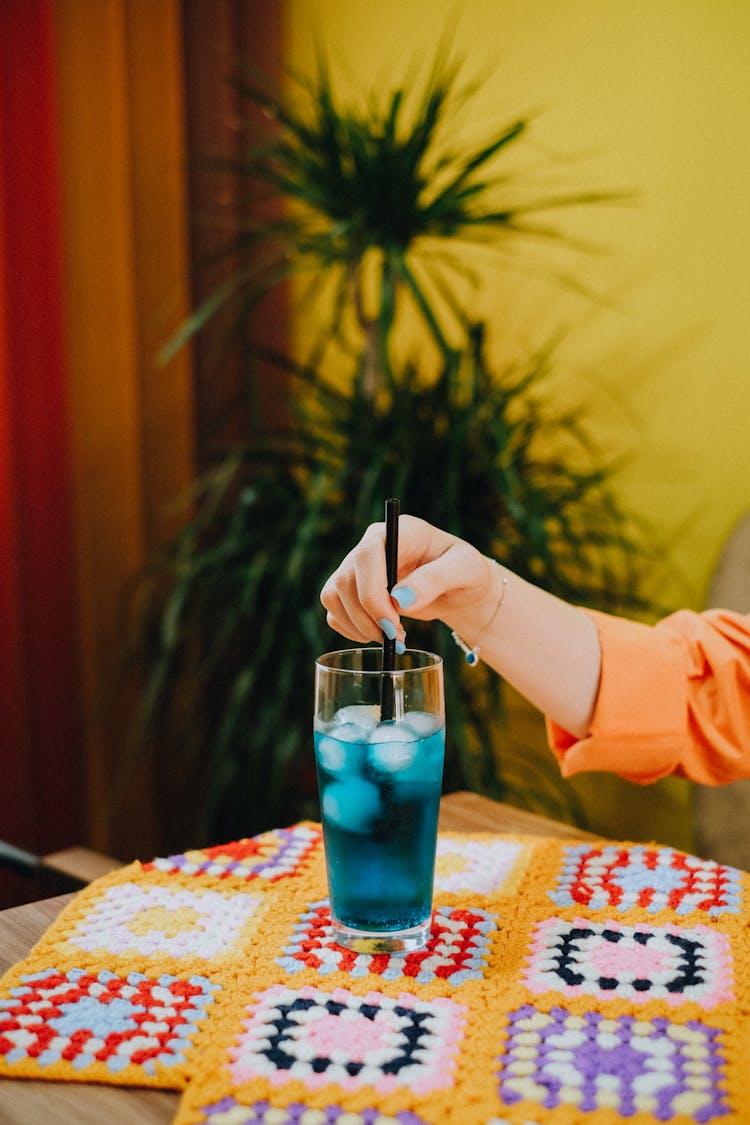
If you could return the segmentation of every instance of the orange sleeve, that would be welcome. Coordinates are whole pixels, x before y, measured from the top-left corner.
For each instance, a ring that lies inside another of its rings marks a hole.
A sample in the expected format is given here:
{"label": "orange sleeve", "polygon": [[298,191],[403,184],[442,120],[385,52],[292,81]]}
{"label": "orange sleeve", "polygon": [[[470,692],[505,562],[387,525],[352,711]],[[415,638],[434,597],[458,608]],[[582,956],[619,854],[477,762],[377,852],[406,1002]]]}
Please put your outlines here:
{"label": "orange sleeve", "polygon": [[644,784],[674,773],[707,785],[718,785],[750,775],[750,616],[719,610],[697,613],[682,609],[653,627],[590,611],[598,630],[602,652],[602,673],[589,735],[579,741],[548,719],[548,737],[564,776],[587,770],[609,771]]}

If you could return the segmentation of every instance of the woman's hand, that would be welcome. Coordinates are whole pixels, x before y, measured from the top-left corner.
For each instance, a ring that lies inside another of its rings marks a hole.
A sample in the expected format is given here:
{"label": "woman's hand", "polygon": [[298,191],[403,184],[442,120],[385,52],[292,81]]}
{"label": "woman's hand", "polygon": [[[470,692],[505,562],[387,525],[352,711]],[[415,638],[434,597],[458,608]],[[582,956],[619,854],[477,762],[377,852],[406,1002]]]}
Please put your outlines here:
{"label": "woman's hand", "polygon": [[579,738],[588,731],[599,683],[601,656],[596,626],[589,615],[502,568],[466,542],[415,517],[402,515],[399,522],[398,581],[390,596],[387,589],[384,523],[374,523],[327,581],[320,596],[331,627],[356,643],[381,642],[383,634],[396,640],[396,651],[403,651],[405,634],[399,613],[421,620],[440,619],[460,636],[469,647],[478,646],[482,658],[540,710]]}
{"label": "woman's hand", "polygon": [[388,595],[385,556],[385,524],[380,522],[369,526],[362,538],[327,581],[321,593],[321,600],[327,611],[328,625],[350,639],[362,643],[381,640],[383,632],[394,630],[396,638],[403,643],[405,635],[399,612],[419,620],[439,619],[470,637],[489,620],[500,595],[502,582],[497,566],[468,543],[413,516],[401,515],[399,525],[398,580],[392,594]]}

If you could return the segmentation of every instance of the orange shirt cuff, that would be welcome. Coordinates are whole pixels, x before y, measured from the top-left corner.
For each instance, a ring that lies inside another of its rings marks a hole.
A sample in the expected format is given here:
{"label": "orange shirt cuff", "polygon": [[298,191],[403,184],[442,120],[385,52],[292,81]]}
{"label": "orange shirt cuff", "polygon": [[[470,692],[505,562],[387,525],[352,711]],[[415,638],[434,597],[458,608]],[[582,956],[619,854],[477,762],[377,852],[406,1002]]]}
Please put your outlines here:
{"label": "orange shirt cuff", "polygon": [[551,749],[559,761],[563,776],[594,770],[613,772],[630,780],[646,784],[673,773],[684,751],[687,709],[687,677],[685,652],[679,638],[667,631],[594,611],[587,611],[596,624],[602,651],[602,673],[589,735],[579,741],[549,719],[547,729]]}

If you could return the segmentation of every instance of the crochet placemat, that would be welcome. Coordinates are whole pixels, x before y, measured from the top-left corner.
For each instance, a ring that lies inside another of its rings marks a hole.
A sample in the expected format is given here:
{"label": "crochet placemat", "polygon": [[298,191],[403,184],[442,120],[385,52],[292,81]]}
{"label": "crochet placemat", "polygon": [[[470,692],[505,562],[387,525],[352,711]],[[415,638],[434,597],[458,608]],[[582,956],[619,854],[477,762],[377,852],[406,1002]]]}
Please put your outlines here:
{"label": "crochet placemat", "polygon": [[305,822],[233,844],[130,865],[95,882],[75,897],[26,959],[0,980],[0,1074],[183,1089],[176,1125],[555,1125],[675,1122],[750,1121],[749,879],[744,873],[664,847],[623,843],[585,843],[506,835],[440,834],[431,941],[421,952],[401,957],[354,954],[332,943],[319,825]]}

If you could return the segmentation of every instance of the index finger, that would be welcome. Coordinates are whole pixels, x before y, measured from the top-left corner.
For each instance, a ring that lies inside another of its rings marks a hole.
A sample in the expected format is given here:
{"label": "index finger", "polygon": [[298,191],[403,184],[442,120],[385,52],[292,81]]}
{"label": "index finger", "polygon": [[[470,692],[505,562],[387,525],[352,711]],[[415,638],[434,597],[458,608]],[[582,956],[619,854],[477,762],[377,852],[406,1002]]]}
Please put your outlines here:
{"label": "index finger", "polygon": [[369,526],[358,545],[351,554],[354,565],[354,576],[358,600],[363,610],[376,622],[385,617],[398,624],[398,615],[395,610],[389,593],[385,549],[385,524],[381,522]]}

